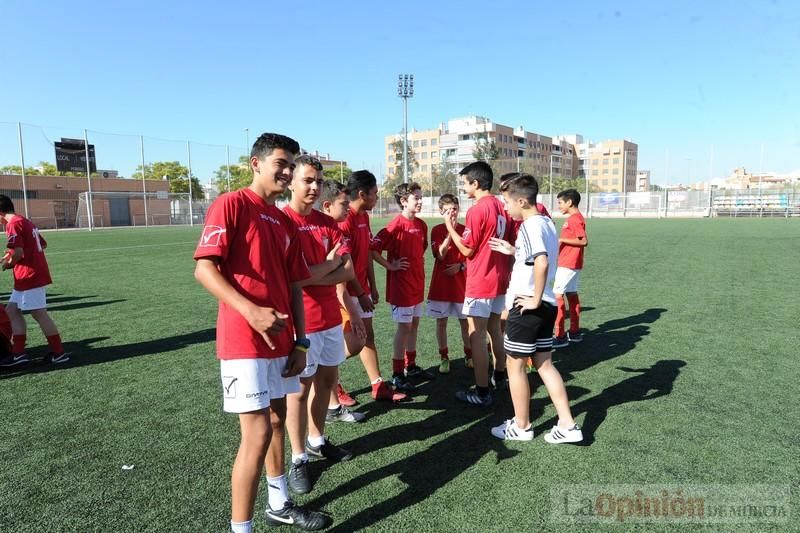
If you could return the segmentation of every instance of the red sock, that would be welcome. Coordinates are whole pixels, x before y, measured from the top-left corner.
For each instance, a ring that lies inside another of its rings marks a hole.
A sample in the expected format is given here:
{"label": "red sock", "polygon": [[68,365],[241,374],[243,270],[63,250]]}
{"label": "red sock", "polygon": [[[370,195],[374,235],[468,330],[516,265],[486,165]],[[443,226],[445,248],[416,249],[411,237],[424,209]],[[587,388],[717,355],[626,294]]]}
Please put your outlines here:
{"label": "red sock", "polygon": [[579,332],[579,324],[580,312],[581,310],[579,297],[577,293],[572,294],[568,294],[567,296],[569,304],[570,326],[570,331],[575,333]]}
{"label": "red sock", "polygon": [[444,347],[439,349],[439,353],[442,360],[447,360],[449,352],[448,347]]}
{"label": "red sock", "polygon": [[416,352],[415,350],[413,351],[405,351],[405,366],[406,368],[416,366]]}
{"label": "red sock", "polygon": [[555,324],[555,337],[563,337],[565,334],[565,327],[566,305],[564,301],[563,295],[559,296],[556,296],[557,308],[557,314]]}
{"label": "red sock", "polygon": [[471,347],[466,347],[465,345],[464,350],[465,359],[471,359],[472,357],[472,352]]}
{"label": "red sock", "polygon": [[12,353],[18,355],[24,353],[25,349],[26,339],[26,334],[16,334],[18,335],[13,335],[12,340]]}
{"label": "red sock", "polygon": [[396,374],[403,374],[404,370],[404,363],[403,359],[392,359],[393,373]]}
{"label": "red sock", "polygon": [[60,355],[64,353],[64,350],[61,339],[60,334],[55,334],[46,337],[50,351],[52,354]]}

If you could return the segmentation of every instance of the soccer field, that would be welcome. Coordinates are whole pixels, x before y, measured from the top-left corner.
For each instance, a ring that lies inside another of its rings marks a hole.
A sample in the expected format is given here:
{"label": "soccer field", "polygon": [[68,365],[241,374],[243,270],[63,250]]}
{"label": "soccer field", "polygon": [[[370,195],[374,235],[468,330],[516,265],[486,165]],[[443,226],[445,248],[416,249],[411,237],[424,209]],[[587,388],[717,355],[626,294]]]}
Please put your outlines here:
{"label": "soccer field", "polygon": [[[464,368],[456,324],[450,324],[451,373],[419,386],[411,402],[392,407],[370,401],[366,376],[357,357],[342,365],[342,383],[357,394],[366,423],[329,425],[331,439],[358,454],[352,461],[340,464],[311,463],[317,481],[313,492],[295,500],[325,509],[335,519],[331,531],[592,531],[599,522],[561,523],[551,515],[565,512],[550,491],[588,484],[686,487],[701,485],[775,485],[791,487],[791,504],[798,502],[800,409],[796,406],[800,364],[797,323],[800,294],[800,223],[795,220],[591,220],[586,221],[590,244],[581,281],[583,343],[556,352],[554,359],[566,382],[572,408],[587,440],[581,446],[546,444],[540,436],[553,425],[555,412],[539,379],[532,373],[535,441],[504,443],[492,437],[488,430],[513,414],[508,392],[501,392],[488,412],[457,402],[453,392],[474,382],[470,370]],[[62,368],[34,364],[14,371],[0,371],[0,532],[226,531],[229,517],[230,469],[239,439],[237,418],[222,412],[218,365],[214,355],[215,300],[194,281],[192,256],[200,227],[46,233],[53,283],[48,292],[50,308],[73,360]],[[376,335],[383,374],[390,374],[391,340],[395,329],[385,302],[377,308]],[[796,512],[784,520],[704,525],[706,531],[798,531]],[[438,360],[433,320],[422,319],[417,361],[434,372]],[[697,530],[704,521],[674,523],[664,520],[619,526],[647,531]],[[29,355],[44,356],[47,350],[41,332],[29,318]],[[256,531],[268,530],[261,513],[266,502],[264,482],[257,502]],[[376,265],[381,295],[385,292],[383,269]],[[11,275],[5,272],[3,297],[11,290]],[[428,251],[428,280],[433,263]]]}

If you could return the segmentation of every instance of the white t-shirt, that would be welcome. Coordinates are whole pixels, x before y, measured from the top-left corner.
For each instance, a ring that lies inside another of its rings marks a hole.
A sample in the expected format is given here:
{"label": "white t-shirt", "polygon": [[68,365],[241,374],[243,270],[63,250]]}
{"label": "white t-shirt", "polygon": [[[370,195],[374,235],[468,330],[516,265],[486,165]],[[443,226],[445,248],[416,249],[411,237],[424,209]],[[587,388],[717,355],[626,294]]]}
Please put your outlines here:
{"label": "white t-shirt", "polygon": [[515,260],[506,297],[506,306],[509,310],[513,307],[515,297],[519,295],[530,296],[534,294],[534,259],[540,255],[546,255],[548,259],[548,267],[542,300],[555,305],[555,298],[552,287],[558,261],[558,239],[554,223],[550,218],[539,215],[529,217],[521,225],[516,238],[515,253]]}

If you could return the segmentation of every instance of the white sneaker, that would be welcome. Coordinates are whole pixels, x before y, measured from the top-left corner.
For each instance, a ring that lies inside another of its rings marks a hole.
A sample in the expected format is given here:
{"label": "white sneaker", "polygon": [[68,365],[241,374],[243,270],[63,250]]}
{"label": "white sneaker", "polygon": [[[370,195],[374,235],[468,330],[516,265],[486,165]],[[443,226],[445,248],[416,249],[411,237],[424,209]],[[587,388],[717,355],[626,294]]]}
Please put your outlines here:
{"label": "white sneaker", "polygon": [[516,423],[516,420],[512,418],[493,428],[491,430],[492,435],[502,440],[532,441],[534,437],[534,433],[531,425],[528,429],[520,429]]}
{"label": "white sneaker", "polygon": [[557,425],[553,427],[549,433],[545,434],[544,439],[547,442],[552,444],[571,443],[576,443],[583,440],[582,432],[579,426],[576,424],[571,428],[565,430]]}
{"label": "white sneaker", "polygon": [[367,416],[363,413],[351,411],[343,405],[341,405],[337,411],[329,411],[326,415],[326,422],[334,422],[336,421],[354,423],[362,422]]}

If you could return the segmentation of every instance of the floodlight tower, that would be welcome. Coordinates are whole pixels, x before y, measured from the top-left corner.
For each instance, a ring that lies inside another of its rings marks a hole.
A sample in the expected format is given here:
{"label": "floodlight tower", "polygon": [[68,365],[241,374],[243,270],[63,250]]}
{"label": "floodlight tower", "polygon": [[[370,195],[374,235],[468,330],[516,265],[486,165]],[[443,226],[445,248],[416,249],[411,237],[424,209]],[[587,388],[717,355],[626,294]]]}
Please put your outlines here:
{"label": "floodlight tower", "polygon": [[404,118],[403,141],[403,171],[404,183],[408,183],[408,162],[407,113],[407,105],[408,99],[413,97],[414,93],[414,74],[401,74],[398,78],[398,96],[403,99],[404,105]]}

